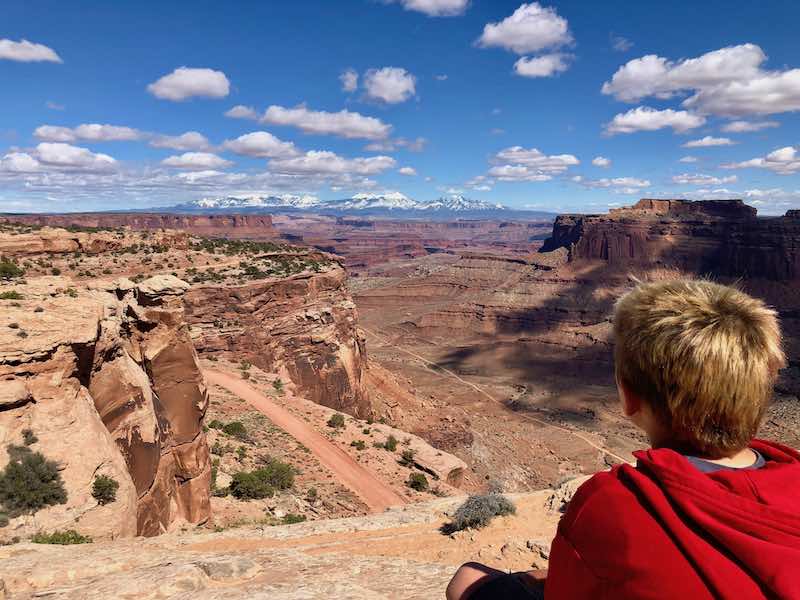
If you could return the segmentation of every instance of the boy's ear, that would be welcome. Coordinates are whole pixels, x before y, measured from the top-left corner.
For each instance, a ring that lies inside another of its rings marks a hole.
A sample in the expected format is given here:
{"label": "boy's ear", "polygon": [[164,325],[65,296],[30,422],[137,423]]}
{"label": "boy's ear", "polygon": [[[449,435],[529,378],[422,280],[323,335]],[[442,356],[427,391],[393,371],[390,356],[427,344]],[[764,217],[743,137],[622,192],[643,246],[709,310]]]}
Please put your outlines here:
{"label": "boy's ear", "polygon": [[642,399],[634,392],[622,381],[618,381],[618,385],[622,401],[624,415],[631,418],[642,410]]}

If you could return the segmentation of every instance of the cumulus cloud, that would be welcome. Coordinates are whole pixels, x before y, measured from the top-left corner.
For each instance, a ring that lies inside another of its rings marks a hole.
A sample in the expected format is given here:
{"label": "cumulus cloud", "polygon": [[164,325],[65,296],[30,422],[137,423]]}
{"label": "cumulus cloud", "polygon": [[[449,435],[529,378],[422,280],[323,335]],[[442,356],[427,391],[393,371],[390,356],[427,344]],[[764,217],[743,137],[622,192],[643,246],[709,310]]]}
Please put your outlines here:
{"label": "cumulus cloud", "polygon": [[694,163],[698,162],[698,158],[697,158],[693,156],[685,156],[681,158],[680,158],[678,162],[685,163]]}
{"label": "cumulus cloud", "polygon": [[686,148],[710,147],[719,146],[726,146],[733,145],[736,143],[730,139],[725,137],[704,136],[703,138],[689,141],[681,145]]}
{"label": "cumulus cloud", "polygon": [[514,65],[515,72],[519,75],[532,78],[541,77],[549,77],[561,72],[566,71],[569,67],[570,55],[557,53],[534,57],[521,57]]}
{"label": "cumulus cloud", "polygon": [[607,188],[612,190],[617,193],[626,194],[633,194],[640,193],[643,188],[651,187],[651,183],[649,180],[632,177],[602,178],[593,180],[580,177],[576,177],[572,180],[587,188]]}
{"label": "cumulus cloud", "polygon": [[259,115],[254,108],[243,105],[237,105],[225,112],[224,116],[231,118],[257,120]]}
{"label": "cumulus cloud", "polygon": [[224,159],[212,153],[202,152],[187,152],[183,154],[169,157],[163,160],[161,164],[165,166],[183,169],[199,169],[203,170],[224,168],[233,164],[232,162]]}
{"label": "cumulus cloud", "polygon": [[207,68],[196,68],[180,67],[147,86],[147,90],[157,98],[175,101],[181,101],[194,97],[221,98],[225,97],[229,94],[230,82],[223,72]]}
{"label": "cumulus cloud", "polygon": [[724,177],[719,177],[701,174],[680,174],[672,177],[672,181],[677,184],[692,185],[718,185],[731,183],[735,183],[739,178],[735,175]]}
{"label": "cumulus cloud", "polygon": [[80,140],[97,142],[116,141],[133,141],[142,139],[146,135],[142,132],[133,128],[103,124],[83,124],[73,128],[45,125],[38,127],[34,132],[35,137],[44,141],[57,142],[72,142]]}
{"label": "cumulus cloud", "polygon": [[114,171],[117,167],[117,161],[109,155],[100,153],[94,153],[87,149],[64,143],[41,142],[31,153],[21,152],[13,152],[5,155],[0,162],[0,170],[19,173],[28,172],[38,172],[51,170],[64,171],[78,171],[90,173],[98,173]]}
{"label": "cumulus cloud", "polygon": [[339,79],[342,85],[342,90],[346,92],[353,92],[357,89],[359,76],[357,72],[351,68],[346,70],[340,74]]}
{"label": "cumulus cloud", "polygon": [[767,71],[761,67],[768,57],[756,44],[742,44],[712,51],[695,58],[672,61],[656,55],[648,55],[633,60],[622,66],[602,88],[602,92],[627,102],[635,102],[646,97],[668,98],[680,93],[691,93],[682,103],[684,107],[700,113],[728,116],[763,115],[800,110],[800,68],[781,71]]}
{"label": "cumulus cloud", "polygon": [[615,115],[611,122],[607,124],[605,130],[608,135],[633,133],[639,131],[653,131],[665,128],[672,128],[674,132],[682,133],[703,125],[706,121],[704,117],[685,111],[676,111],[672,109],[658,110],[645,106],[641,106],[623,113]]}
{"label": "cumulus cloud", "polygon": [[566,20],[558,15],[555,9],[542,7],[538,2],[523,4],[510,16],[499,22],[486,24],[482,34],[477,42],[480,47],[500,47],[519,54],[533,53],[549,48],[555,48],[572,43],[573,39]]}
{"label": "cumulus cloud", "polygon": [[800,172],[800,154],[797,147],[787,146],[776,150],[768,154],[764,157],[754,158],[746,161],[731,163],[727,163],[720,166],[723,168],[730,169],[759,168],[768,170],[780,175],[791,175]]}
{"label": "cumulus cloud", "polygon": [[5,38],[0,40],[0,60],[9,60],[19,62],[52,62],[61,63],[63,62],[59,55],[52,49],[45,45],[28,41],[24,39],[18,42]]}
{"label": "cumulus cloud", "polygon": [[779,122],[771,121],[754,122],[750,121],[737,120],[726,124],[720,129],[725,132],[737,133],[754,132],[770,128],[776,128],[780,126]]}
{"label": "cumulus cloud", "polygon": [[621,52],[625,52],[632,48],[634,44],[629,40],[624,37],[612,34],[611,33],[610,38],[612,48],[616,51]]}
{"label": "cumulus cloud", "polygon": [[577,165],[581,162],[573,155],[569,154],[553,155],[546,155],[536,148],[526,149],[520,146],[513,146],[500,151],[491,159],[495,165],[487,172],[490,176],[502,181],[546,181],[552,179],[554,175],[562,174],[571,166]]}
{"label": "cumulus cloud", "polygon": [[417,172],[414,168],[406,166],[407,167],[401,167],[398,171],[401,175],[410,176],[416,176]]}
{"label": "cumulus cloud", "polygon": [[393,152],[399,149],[404,149],[411,152],[422,152],[429,141],[423,137],[418,137],[415,139],[408,139],[401,137],[400,138],[383,140],[373,142],[365,146],[365,150],[373,152]]}
{"label": "cumulus cloud", "polygon": [[592,160],[592,164],[597,167],[606,168],[610,166],[612,162],[611,160],[605,157],[601,156],[597,156]]}
{"label": "cumulus cloud", "polygon": [[491,191],[495,182],[487,176],[479,175],[472,178],[465,182],[464,186],[475,191]]}
{"label": "cumulus cloud", "polygon": [[271,172],[290,174],[325,175],[350,174],[361,175],[375,175],[394,167],[396,163],[395,159],[388,156],[377,156],[365,158],[360,157],[351,159],[342,157],[330,151],[310,151],[298,157],[274,159],[270,161],[269,168]]}
{"label": "cumulus cloud", "polygon": [[469,5],[469,0],[389,0],[387,1],[401,4],[405,9],[420,12],[432,17],[441,17],[463,15]]}
{"label": "cumulus cloud", "polygon": [[321,134],[332,135],[352,139],[382,139],[387,138],[391,130],[391,126],[374,117],[363,116],[359,113],[343,110],[335,113],[311,110],[302,105],[293,108],[271,105],[261,118],[261,122],[279,125],[294,126],[309,134]]}
{"label": "cumulus cloud", "polygon": [[266,158],[278,158],[295,156],[300,153],[292,142],[283,141],[270,133],[265,131],[258,131],[243,135],[233,140],[228,140],[223,143],[222,147],[237,154],[246,156]]}
{"label": "cumulus cloud", "polygon": [[364,76],[364,88],[369,98],[391,104],[404,102],[416,94],[416,77],[404,69],[396,67],[385,67],[380,69],[369,69]]}
{"label": "cumulus cloud", "polygon": [[189,131],[177,136],[156,135],[150,142],[150,145],[157,148],[166,148],[181,151],[200,151],[209,149],[211,145],[206,137],[197,131]]}

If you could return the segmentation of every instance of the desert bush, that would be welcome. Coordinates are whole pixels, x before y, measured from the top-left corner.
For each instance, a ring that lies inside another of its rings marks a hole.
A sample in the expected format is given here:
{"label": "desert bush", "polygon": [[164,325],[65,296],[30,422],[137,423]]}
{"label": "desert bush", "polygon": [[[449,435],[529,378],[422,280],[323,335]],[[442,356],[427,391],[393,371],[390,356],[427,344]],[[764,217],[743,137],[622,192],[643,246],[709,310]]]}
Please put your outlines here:
{"label": "desert bush", "polygon": [[243,372],[248,370],[252,367],[252,363],[246,360],[242,360],[240,364],[240,368]]}
{"label": "desert bush", "polygon": [[230,487],[230,493],[236,498],[241,500],[260,499],[274,496],[275,490],[257,471],[251,472],[238,472],[233,475]]}
{"label": "desert bush", "polygon": [[410,449],[406,449],[402,451],[401,457],[398,461],[399,464],[406,467],[411,467],[414,465],[414,461],[415,451]]}
{"label": "desert bush", "polygon": [[63,531],[55,531],[49,534],[43,533],[38,533],[31,537],[31,542],[39,544],[49,544],[66,545],[92,543],[92,538],[81,534],[74,530],[67,530]]}
{"label": "desert bush", "polygon": [[7,449],[11,461],[0,473],[0,503],[9,516],[14,517],[24,514],[32,514],[42,508],[53,505],[67,503],[67,494],[56,462],[49,460],[41,453],[31,451],[28,447],[10,445]]}
{"label": "desert bush", "polygon": [[429,483],[425,475],[421,473],[415,472],[411,473],[406,483],[407,486],[417,491],[426,491],[429,487]]}
{"label": "desert bush", "polygon": [[219,420],[215,419],[208,423],[208,427],[212,429],[217,429],[219,430],[223,429],[223,428],[225,424]]}
{"label": "desert bush", "polygon": [[362,431],[363,434],[366,435],[370,435],[370,429],[368,428],[363,428]]}
{"label": "desert bush", "polygon": [[212,496],[215,497],[226,497],[231,494],[230,493],[230,489],[227,487],[224,487],[220,488],[213,488],[212,492]]}
{"label": "desert bush", "polygon": [[6,527],[9,523],[9,519],[7,515],[4,513],[0,512],[0,528]]}
{"label": "desert bush", "polygon": [[289,513],[284,516],[282,520],[283,524],[293,524],[300,523],[306,521],[306,517],[303,515]]}
{"label": "desert bush", "polygon": [[383,445],[384,449],[385,449],[391,452],[395,452],[398,444],[398,440],[391,434],[386,440]]}
{"label": "desert bush", "polygon": [[247,455],[247,451],[245,447],[240,445],[237,449],[237,455],[240,462],[244,460],[245,459]]}
{"label": "desert bush", "polygon": [[332,428],[343,428],[345,425],[345,419],[343,414],[339,413],[335,413],[328,419],[327,425]]}
{"label": "desert bush", "polygon": [[307,491],[306,498],[309,502],[314,502],[319,498],[319,494],[317,489],[313,487]]}
{"label": "desert bush", "polygon": [[29,446],[38,442],[38,438],[30,428],[22,430],[23,441],[25,446]]}
{"label": "desert bush", "polygon": [[222,427],[222,431],[226,434],[234,437],[238,439],[247,439],[247,432],[246,428],[243,423],[238,421],[234,421],[226,424]]}
{"label": "desert bush", "polygon": [[443,526],[442,531],[447,534],[469,528],[478,529],[487,526],[495,516],[501,516],[515,513],[516,509],[513,503],[503,495],[497,494],[487,494],[485,495],[470,496],[456,511],[450,523]]}
{"label": "desert bush", "polygon": [[281,379],[277,379],[275,380],[274,380],[272,385],[276,392],[281,393],[282,393],[284,389],[284,385]]}
{"label": "desert bush", "polygon": [[366,446],[365,442],[362,440],[352,440],[350,446],[354,447],[358,450],[363,450],[367,447]]}
{"label": "desert bush", "polygon": [[56,267],[53,267],[51,270],[51,274],[55,276],[61,275],[61,269]]}
{"label": "desert bush", "polygon": [[0,260],[0,280],[9,280],[20,277],[24,274],[24,270],[15,263],[2,257]]}
{"label": "desert bush", "polygon": [[11,290],[0,293],[0,300],[19,300],[24,299],[24,296],[15,290]]}
{"label": "desert bush", "polygon": [[92,490],[92,497],[101,505],[109,504],[115,501],[119,483],[112,477],[105,475],[99,475],[94,480]]}

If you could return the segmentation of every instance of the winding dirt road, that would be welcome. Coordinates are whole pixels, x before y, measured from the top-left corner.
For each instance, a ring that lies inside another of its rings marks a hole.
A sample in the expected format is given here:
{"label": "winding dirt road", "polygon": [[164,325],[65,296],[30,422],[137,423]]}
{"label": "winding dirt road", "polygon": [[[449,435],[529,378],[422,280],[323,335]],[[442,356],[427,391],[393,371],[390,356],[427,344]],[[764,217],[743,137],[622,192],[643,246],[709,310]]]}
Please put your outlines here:
{"label": "winding dirt road", "polygon": [[356,461],[343,450],[331,442],[308,424],[268,398],[234,375],[216,370],[206,369],[203,374],[208,382],[223,387],[249,404],[269,418],[272,422],[310,450],[320,462],[334,473],[342,484],[353,492],[374,512],[380,512],[389,507],[406,504],[407,500],[368,469]]}

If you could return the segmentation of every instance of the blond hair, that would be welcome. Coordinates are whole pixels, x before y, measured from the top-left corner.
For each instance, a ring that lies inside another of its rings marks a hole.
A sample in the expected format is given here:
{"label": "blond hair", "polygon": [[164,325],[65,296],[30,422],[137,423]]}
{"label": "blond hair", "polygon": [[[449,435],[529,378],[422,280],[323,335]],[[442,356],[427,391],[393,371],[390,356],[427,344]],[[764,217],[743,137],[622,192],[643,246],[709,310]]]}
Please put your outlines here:
{"label": "blond hair", "polygon": [[776,312],[738,289],[704,280],[674,280],[640,284],[616,303],[614,318],[615,350],[614,354],[617,379],[649,405],[662,425],[671,433],[673,443],[711,458],[719,458],[743,449],[757,433],[770,398],[777,373],[785,364]]}

